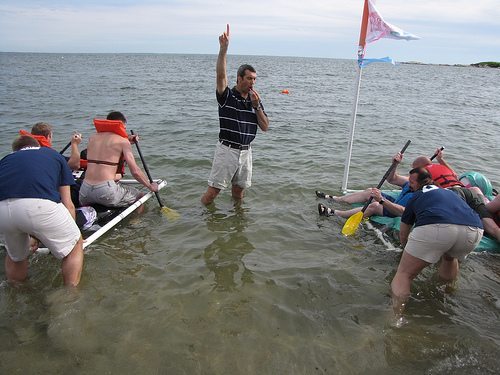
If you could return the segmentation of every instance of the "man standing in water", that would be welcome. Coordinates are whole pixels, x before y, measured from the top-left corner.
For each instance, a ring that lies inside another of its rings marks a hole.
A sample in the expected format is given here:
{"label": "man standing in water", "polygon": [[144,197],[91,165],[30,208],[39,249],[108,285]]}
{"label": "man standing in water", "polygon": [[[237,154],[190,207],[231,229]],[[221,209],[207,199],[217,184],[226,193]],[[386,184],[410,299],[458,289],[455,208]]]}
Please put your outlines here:
{"label": "man standing in water", "polygon": [[433,180],[428,170],[424,168],[414,168],[409,173],[409,182],[411,190],[415,192],[412,198],[407,205],[401,219],[400,234],[400,241],[404,249],[396,274],[392,281],[391,286],[393,301],[393,307],[397,320],[395,325],[401,326],[405,321],[402,315],[405,304],[410,295],[410,287],[413,280],[424,268],[441,260],[439,267],[439,277],[448,283],[458,278],[459,264],[476,246],[482,238],[483,228],[479,216],[456,194],[446,189],[442,189],[432,184]]}
{"label": "man standing in water", "polygon": [[232,195],[234,199],[242,199],[244,195],[244,189],[251,186],[252,168],[252,152],[250,144],[255,138],[258,126],[264,132],[268,130],[269,121],[261,102],[259,94],[253,89],[256,79],[256,70],[250,65],[244,64],[238,68],[236,86],[231,89],[228,86],[228,81],[226,71],[226,59],[230,36],[229,23],[227,29],[219,38],[220,48],[216,68],[217,81],[216,93],[219,109],[219,119],[220,125],[219,140],[217,144],[206,193],[202,196],[201,201],[205,206],[213,202],[221,190],[232,184]]}
{"label": "man standing in water", "polygon": [[81,234],[75,222],[75,209],[70,197],[70,185],[74,184],[74,179],[65,159],[56,151],[48,147],[40,147],[38,141],[29,136],[21,136],[14,141],[12,148],[14,152],[4,157],[0,162],[0,233],[4,233],[7,252],[5,259],[5,272],[8,281],[16,283],[26,280],[28,273],[30,246],[30,235],[34,236],[47,246],[55,257],[62,260],[61,268],[64,284],[68,286],[77,286],[80,280],[84,259]]}

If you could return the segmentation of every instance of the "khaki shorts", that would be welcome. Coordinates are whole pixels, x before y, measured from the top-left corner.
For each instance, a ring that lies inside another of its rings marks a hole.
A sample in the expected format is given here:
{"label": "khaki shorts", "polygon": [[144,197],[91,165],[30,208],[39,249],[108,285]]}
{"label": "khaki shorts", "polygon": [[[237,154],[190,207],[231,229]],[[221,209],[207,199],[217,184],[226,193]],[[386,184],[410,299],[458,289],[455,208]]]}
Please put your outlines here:
{"label": "khaki shorts", "polygon": [[457,259],[462,262],[469,253],[473,251],[482,238],[483,229],[468,226],[452,224],[430,224],[421,226],[415,227],[410,234],[405,249],[409,254],[429,263],[436,263],[444,254]]}
{"label": "khaki shorts", "polygon": [[73,249],[78,240],[80,239],[81,233],[74,220],[67,209],[63,204],[44,199],[25,198],[0,200],[0,232],[4,234],[5,241],[8,255],[13,261],[18,262],[26,259],[29,254],[29,235],[33,235],[43,243],[51,252],[56,258],[61,259],[67,256]]}
{"label": "khaki shorts", "polygon": [[123,185],[110,180],[96,185],[90,185],[84,181],[81,186],[79,193],[80,204],[83,206],[95,204],[99,204],[108,207],[125,207],[130,205],[142,196],[138,189],[132,187]]}
{"label": "khaki shorts", "polygon": [[250,147],[248,150],[240,150],[228,147],[218,142],[217,143],[210,176],[208,180],[208,185],[220,189],[224,189],[230,185],[236,185],[244,189],[251,186],[252,170],[252,151]]}

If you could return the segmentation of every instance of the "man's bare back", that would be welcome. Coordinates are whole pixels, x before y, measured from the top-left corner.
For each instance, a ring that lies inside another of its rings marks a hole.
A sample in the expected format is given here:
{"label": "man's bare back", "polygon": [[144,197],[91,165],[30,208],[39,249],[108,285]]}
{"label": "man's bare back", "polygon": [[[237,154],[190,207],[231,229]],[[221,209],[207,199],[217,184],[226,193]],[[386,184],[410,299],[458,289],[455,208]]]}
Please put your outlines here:
{"label": "man's bare back", "polygon": [[[127,135],[125,130],[126,118],[119,112],[111,112],[105,120],[94,120],[98,132],[90,137],[87,150],[87,158],[88,164],[84,180],[80,189],[79,196],[81,205],[87,205],[95,203],[110,207],[123,207],[132,203],[144,194],[135,188],[117,183],[121,177],[123,161],[125,161],[133,177],[151,191],[158,192],[158,185],[150,181],[136,163],[132,150],[131,142],[135,142],[139,138],[135,135]],[[112,127],[102,128],[103,123]]]}
{"label": "man's bare back", "polygon": [[131,153],[131,149],[130,142],[126,139],[114,133],[107,132],[105,133],[97,133],[90,137],[87,152],[87,157],[89,161],[85,177],[85,181],[90,184],[94,185],[105,181],[116,180],[120,171],[118,167],[120,163],[124,158],[125,153]]}

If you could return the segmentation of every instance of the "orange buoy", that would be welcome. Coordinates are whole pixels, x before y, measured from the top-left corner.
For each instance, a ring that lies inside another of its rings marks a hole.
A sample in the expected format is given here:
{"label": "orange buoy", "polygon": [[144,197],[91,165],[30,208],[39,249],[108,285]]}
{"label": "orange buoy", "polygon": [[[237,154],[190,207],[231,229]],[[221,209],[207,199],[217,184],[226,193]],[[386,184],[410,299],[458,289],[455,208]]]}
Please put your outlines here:
{"label": "orange buoy", "polygon": [[289,90],[288,89],[284,89],[280,92],[283,94],[289,94]]}

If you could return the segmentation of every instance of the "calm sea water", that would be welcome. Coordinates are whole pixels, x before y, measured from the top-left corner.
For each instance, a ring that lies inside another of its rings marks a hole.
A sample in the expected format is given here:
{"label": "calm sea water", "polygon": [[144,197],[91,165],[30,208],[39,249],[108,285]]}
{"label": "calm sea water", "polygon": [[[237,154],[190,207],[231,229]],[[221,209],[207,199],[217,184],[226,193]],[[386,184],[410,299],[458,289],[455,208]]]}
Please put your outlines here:
{"label": "calm sea water", "polygon": [[[198,201],[205,188],[218,132],[217,107],[215,99],[215,56],[197,55],[0,54],[0,156],[6,155],[19,129],[29,129],[38,120],[55,125],[55,149],[62,149],[75,129],[87,136],[93,131],[91,120],[112,110],[124,111],[129,120],[129,128],[140,134],[142,149],[154,176],[166,178],[169,184],[161,193],[163,201],[182,215],[173,223],[161,214],[155,201],[149,201],[144,214],[132,216],[91,246],[78,292],[64,290],[57,261],[50,256],[32,257],[29,282],[18,288],[0,284],[0,373],[278,374],[371,373],[487,374],[499,372],[500,257],[489,254],[471,255],[464,264],[455,291],[446,294],[431,267],[415,281],[407,311],[408,325],[400,329],[392,328],[389,286],[400,256],[364,227],[351,239],[340,236],[343,219],[318,217],[314,189],[340,193],[356,71],[354,61],[325,59],[243,56],[228,56],[228,73],[233,83],[237,66],[247,61],[255,66],[258,73],[257,86],[271,120],[269,133],[257,135],[254,145],[254,180],[243,203],[235,206],[228,192],[221,193],[213,209],[204,208]],[[408,169],[411,159],[420,154],[431,155],[438,146],[445,145],[447,159],[457,171],[480,170],[499,188],[500,184],[498,161],[500,118],[498,106],[499,70],[462,67],[374,64],[364,69],[349,188],[358,189],[377,184],[392,159],[408,138],[413,140],[400,171]],[[3,253],[1,247],[0,279],[5,279]]]}

